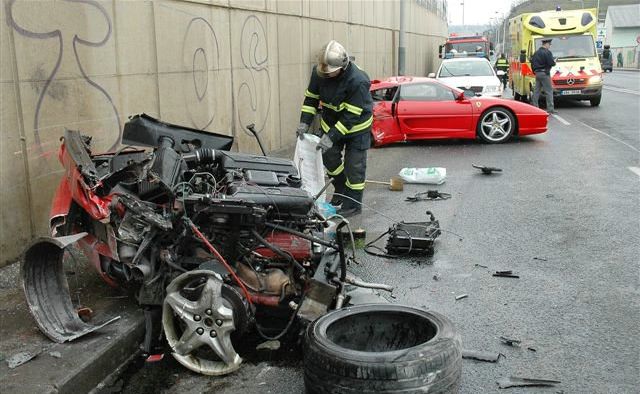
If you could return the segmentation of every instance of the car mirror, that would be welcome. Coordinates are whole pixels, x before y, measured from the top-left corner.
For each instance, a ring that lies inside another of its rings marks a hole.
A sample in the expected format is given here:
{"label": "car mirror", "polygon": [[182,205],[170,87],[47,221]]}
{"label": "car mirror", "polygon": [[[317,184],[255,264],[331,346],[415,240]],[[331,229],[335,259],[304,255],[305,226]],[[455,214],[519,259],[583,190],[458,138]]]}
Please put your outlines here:
{"label": "car mirror", "polygon": [[436,76],[436,74],[432,72],[428,74],[428,78],[435,78]]}
{"label": "car mirror", "polygon": [[457,95],[456,98],[457,101],[463,101],[469,98],[476,97],[475,92],[469,89],[465,89]]}
{"label": "car mirror", "polygon": [[497,76],[504,76],[506,73],[502,70],[498,70],[497,72]]}

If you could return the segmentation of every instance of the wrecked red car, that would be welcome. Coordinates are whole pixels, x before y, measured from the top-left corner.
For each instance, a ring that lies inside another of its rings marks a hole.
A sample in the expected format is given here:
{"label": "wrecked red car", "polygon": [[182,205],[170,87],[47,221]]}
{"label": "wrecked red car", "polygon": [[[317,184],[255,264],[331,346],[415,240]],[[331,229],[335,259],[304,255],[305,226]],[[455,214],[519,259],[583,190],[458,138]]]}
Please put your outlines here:
{"label": "wrecked red car", "polygon": [[[352,387],[379,381],[380,387],[457,387],[460,374],[460,339],[444,316],[412,308],[383,304],[372,293],[358,294],[362,289],[393,290],[387,285],[364,282],[346,270],[353,255],[346,249],[342,229],[349,223],[338,219],[335,239],[323,234],[328,220],[317,211],[314,197],[303,189],[297,169],[290,160],[230,151],[234,138],[166,123],[143,114],[131,117],[123,131],[123,149],[99,155],[91,151],[91,138],[67,129],[58,155],[65,171],[52,203],[50,228],[52,237],[39,238],[24,252],[21,269],[28,306],[42,332],[56,342],[68,342],[98,329],[111,321],[94,325],[81,320],[71,300],[63,266],[64,249],[76,244],[108,285],[132,288],[146,318],[146,333],[142,348],[147,356],[166,343],[174,357],[185,367],[205,375],[222,375],[235,371],[243,361],[234,346],[247,335],[257,335],[265,339],[300,338],[305,335],[305,368],[307,387],[312,392],[332,392],[339,379],[352,379]],[[425,363],[438,359],[444,350],[448,357],[434,370],[411,368],[408,382],[377,375],[375,363],[389,367],[408,362],[420,354]],[[353,370],[369,366],[372,372],[366,378],[351,376]],[[362,310],[355,306],[357,298],[370,305]],[[429,373],[442,373],[442,380],[424,377]],[[350,367],[334,368],[349,359]],[[316,361],[320,358],[326,361],[320,368]]]}
{"label": "wrecked red car", "polygon": [[521,136],[546,132],[548,115],[545,111],[528,104],[500,98],[478,97],[468,92],[449,87],[431,78],[405,77],[391,77],[384,80],[373,80],[370,88],[374,103],[374,118],[372,133],[374,146],[380,146],[392,143],[416,140],[437,139],[479,139],[487,143],[503,143],[515,136]]}

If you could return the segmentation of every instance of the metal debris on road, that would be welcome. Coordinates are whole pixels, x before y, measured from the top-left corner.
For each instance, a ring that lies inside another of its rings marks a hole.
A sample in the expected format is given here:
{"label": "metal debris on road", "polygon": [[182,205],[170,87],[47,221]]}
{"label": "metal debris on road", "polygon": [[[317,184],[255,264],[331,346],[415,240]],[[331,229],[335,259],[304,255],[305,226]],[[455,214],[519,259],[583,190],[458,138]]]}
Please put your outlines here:
{"label": "metal debris on road", "polygon": [[489,267],[481,264],[476,263],[476,264],[473,265],[477,267],[487,268]]}
{"label": "metal debris on road", "polygon": [[406,197],[404,201],[413,202],[421,201],[440,200],[444,200],[452,198],[450,193],[439,192],[438,190],[429,190],[425,192],[419,192],[412,196]]}
{"label": "metal debris on road", "polygon": [[500,340],[505,344],[509,346],[515,347],[520,346],[521,342],[521,340],[512,338],[509,338],[504,336],[500,336]]}
{"label": "metal debris on road", "polygon": [[549,260],[547,258],[539,257],[533,257],[533,260],[545,261],[545,262]]}
{"label": "metal debris on road", "polygon": [[439,281],[441,277],[438,273],[437,273],[433,275],[432,279],[435,281]]}
{"label": "metal debris on road", "polygon": [[493,362],[493,363],[497,362],[502,354],[500,353],[490,352],[478,351],[463,349],[462,356],[465,359],[473,359],[481,361],[489,362]]}
{"label": "metal debris on road", "polygon": [[513,271],[509,270],[504,270],[506,271],[497,271],[491,276],[498,277],[517,278],[519,278],[519,275],[514,274]]}
{"label": "metal debris on road", "polygon": [[538,352],[537,351],[535,348],[531,347],[527,347],[527,350],[534,352]]}
{"label": "metal debris on road", "polygon": [[458,300],[460,300],[468,297],[468,294],[462,294],[455,297],[456,302]]}
{"label": "metal debris on road", "polygon": [[49,355],[55,358],[62,358],[62,356],[60,352],[56,351],[53,351],[48,353]]}
{"label": "metal debris on road", "polygon": [[13,369],[30,361],[36,357],[40,353],[24,352],[20,352],[6,359],[9,369]]}
{"label": "metal debris on road", "polygon": [[540,379],[528,378],[511,376],[507,378],[505,377],[501,378],[496,381],[500,389],[503,389],[513,387],[538,386],[554,386],[562,382],[556,380]]}
{"label": "metal debris on road", "polygon": [[487,175],[491,175],[493,171],[494,172],[502,172],[502,169],[500,168],[494,167],[484,166],[473,164],[472,163],[472,167],[476,168],[481,170],[483,174]]}

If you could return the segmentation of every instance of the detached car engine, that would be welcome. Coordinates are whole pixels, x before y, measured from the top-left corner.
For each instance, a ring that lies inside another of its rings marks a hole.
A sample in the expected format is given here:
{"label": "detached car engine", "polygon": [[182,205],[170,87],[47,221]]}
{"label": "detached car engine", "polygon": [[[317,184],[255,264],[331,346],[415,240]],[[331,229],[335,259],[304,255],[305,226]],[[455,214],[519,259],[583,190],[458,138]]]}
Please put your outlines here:
{"label": "detached car engine", "polygon": [[98,155],[91,151],[89,138],[76,131],[66,130],[59,154],[65,173],[54,198],[51,213],[51,237],[39,239],[25,251],[22,270],[28,304],[41,330],[55,342],[71,341],[103,326],[87,324],[79,319],[70,299],[62,265],[65,247],[76,244],[108,285],[132,288],[147,320],[144,349],[149,355],[165,338],[175,358],[190,370],[209,375],[222,375],[236,370],[242,362],[232,343],[246,333],[255,332],[266,338],[279,338],[345,303],[344,287],[347,280],[346,259],[341,236],[334,240],[325,239],[322,232],[327,220],[316,211],[313,196],[303,189],[297,169],[290,160],[231,152],[232,137],[169,124],[143,114],[131,117],[124,128],[122,149]]}

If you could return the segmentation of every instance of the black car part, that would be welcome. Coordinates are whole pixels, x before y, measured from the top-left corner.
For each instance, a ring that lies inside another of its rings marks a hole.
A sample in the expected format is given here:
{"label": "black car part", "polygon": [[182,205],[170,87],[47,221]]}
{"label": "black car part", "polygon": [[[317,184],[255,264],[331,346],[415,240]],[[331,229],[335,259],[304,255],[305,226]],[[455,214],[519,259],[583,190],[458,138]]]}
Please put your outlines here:
{"label": "black car part", "polygon": [[[389,258],[397,258],[405,256],[414,255],[432,256],[434,253],[434,243],[436,239],[441,233],[439,222],[435,218],[432,212],[426,210],[426,214],[430,217],[430,220],[425,222],[399,222],[394,224],[384,233],[372,241],[365,245],[365,252],[372,255]],[[387,235],[386,253],[374,244]]]}
{"label": "black car part", "polygon": [[389,393],[451,393],[459,390],[462,368],[462,351],[461,338],[450,321],[440,314],[402,305],[369,304],[340,309],[327,313],[308,326],[304,344],[304,378],[306,391],[311,394],[384,392]]}

